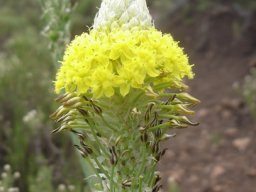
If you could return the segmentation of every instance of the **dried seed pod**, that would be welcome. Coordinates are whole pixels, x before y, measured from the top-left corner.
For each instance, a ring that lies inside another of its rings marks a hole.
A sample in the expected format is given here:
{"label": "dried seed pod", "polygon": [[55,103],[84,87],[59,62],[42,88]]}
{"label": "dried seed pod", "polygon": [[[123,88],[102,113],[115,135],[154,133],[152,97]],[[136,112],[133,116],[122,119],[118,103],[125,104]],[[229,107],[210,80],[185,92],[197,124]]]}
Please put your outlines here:
{"label": "dried seed pod", "polygon": [[124,157],[128,152],[129,154],[129,150],[124,150],[121,154],[120,158],[121,156],[121,158]]}
{"label": "dried seed pod", "polygon": [[64,93],[66,94],[62,94],[58,96],[55,100],[57,102],[61,101],[64,97],[65,97],[70,93]]}
{"label": "dried seed pod", "polygon": [[[68,121],[70,120],[70,116],[66,117],[68,116],[65,115],[56,120],[57,123],[59,123],[65,120],[65,118],[67,122]],[[69,119],[66,119],[67,118]]]}
{"label": "dried seed pod", "polygon": [[103,114],[102,113],[102,109],[91,100],[90,101],[90,102],[95,112],[99,115]]}
{"label": "dried seed pod", "polygon": [[159,143],[158,142],[154,142],[152,146],[152,152],[154,153],[158,153],[159,149]]}
{"label": "dried seed pod", "polygon": [[158,140],[162,135],[162,130],[161,129],[157,129],[154,133],[155,136]]}
{"label": "dried seed pod", "polygon": [[161,176],[158,174],[156,174],[156,176],[154,184],[155,185],[161,180]]}
{"label": "dried seed pod", "polygon": [[145,123],[147,123],[149,121],[151,113],[152,113],[152,109],[155,105],[155,103],[152,103],[152,102],[148,104],[148,107],[145,113],[144,118]]}
{"label": "dried seed pod", "polygon": [[73,133],[79,137],[80,142],[85,140],[86,136],[86,135],[72,129],[71,132],[72,130],[72,134]]}
{"label": "dried seed pod", "polygon": [[117,146],[121,139],[121,136],[119,136],[115,141],[115,146]]}
{"label": "dried seed pod", "polygon": [[65,102],[70,99],[77,96],[76,95],[75,93],[66,93],[62,95],[61,95],[54,100],[61,103]]}
{"label": "dried seed pod", "polygon": [[199,100],[187,93],[179,93],[178,95],[177,93],[177,98],[181,100],[189,103],[194,105],[200,103],[200,100]]}
{"label": "dried seed pod", "polygon": [[156,126],[158,123],[158,115],[156,111],[154,114],[154,117],[152,121],[146,126],[147,128]]}
{"label": "dried seed pod", "polygon": [[160,141],[164,141],[174,137],[178,134],[175,133],[173,134],[163,134],[159,140]]}
{"label": "dried seed pod", "polygon": [[85,110],[80,108],[76,109],[79,111],[82,116],[88,117],[89,115],[89,113]]}
{"label": "dried seed pod", "polygon": [[169,98],[165,103],[165,105],[167,105],[171,102],[176,98],[176,94],[175,94],[170,97]]}
{"label": "dried seed pod", "polygon": [[64,102],[63,103],[64,106],[67,107],[71,107],[77,104],[78,103],[82,103],[81,100],[81,98],[79,97],[75,97],[71,98],[68,100]]}
{"label": "dried seed pod", "polygon": [[193,126],[196,126],[200,124],[198,123],[194,123],[189,120],[186,116],[180,116],[175,119],[182,123]]}
{"label": "dried seed pod", "polygon": [[127,187],[131,187],[132,183],[133,182],[129,179],[124,180],[122,183],[122,185],[125,189]]}
{"label": "dried seed pod", "polygon": [[51,132],[52,134],[60,132],[64,130],[65,129],[70,129],[70,126],[65,124],[63,125],[62,126],[55,129]]}
{"label": "dried seed pod", "polygon": [[64,107],[65,106],[60,106],[55,112],[50,115],[50,118],[54,120],[59,119],[61,116],[69,111],[69,109]]}
{"label": "dried seed pod", "polygon": [[84,143],[82,144],[84,145],[82,145],[84,149],[87,153],[89,155],[93,153],[93,152],[92,148],[87,145]]}
{"label": "dried seed pod", "polygon": [[160,191],[160,190],[162,187],[162,185],[155,185],[152,191],[152,192],[156,192]]}
{"label": "dried seed pod", "polygon": [[191,110],[190,110],[187,108],[186,108],[184,104],[178,104],[174,106],[173,105],[173,109],[179,113],[184,114],[191,115],[195,114],[195,112]]}
{"label": "dried seed pod", "polygon": [[90,101],[90,99],[89,99],[85,96],[83,94],[82,98],[86,101]]}
{"label": "dried seed pod", "polygon": [[111,156],[110,161],[112,165],[116,165],[118,160],[117,157],[116,150],[114,146],[112,146],[109,150],[111,154]]}
{"label": "dried seed pod", "polygon": [[90,154],[92,153],[91,147],[89,151],[85,150],[83,150],[80,146],[76,145],[74,145],[74,146],[82,156],[84,158],[85,158]]}
{"label": "dried seed pod", "polygon": [[145,132],[141,133],[141,136],[140,137],[142,142],[147,142],[148,140],[148,134]]}
{"label": "dried seed pod", "polygon": [[166,148],[164,149],[157,154],[156,156],[156,160],[159,161],[165,154],[168,149]]}
{"label": "dried seed pod", "polygon": [[51,134],[54,134],[60,132],[59,130],[60,128],[59,127],[57,128],[52,131],[51,130]]}

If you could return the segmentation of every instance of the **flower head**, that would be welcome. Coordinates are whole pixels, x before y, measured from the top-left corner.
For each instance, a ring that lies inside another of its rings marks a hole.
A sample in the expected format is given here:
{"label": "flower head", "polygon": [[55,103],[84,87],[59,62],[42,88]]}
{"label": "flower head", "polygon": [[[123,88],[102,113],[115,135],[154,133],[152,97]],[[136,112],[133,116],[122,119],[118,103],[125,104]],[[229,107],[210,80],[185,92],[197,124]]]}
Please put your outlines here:
{"label": "flower head", "polygon": [[89,94],[96,98],[104,96],[109,97],[113,96],[116,92],[120,92],[124,96],[128,94],[131,89],[144,89],[150,86],[154,86],[160,83],[169,83],[170,86],[178,85],[184,77],[192,78],[193,74],[186,55],[184,54],[183,49],[179,47],[178,43],[174,41],[171,35],[162,33],[154,28],[146,4],[144,0],[128,0],[124,1],[116,0],[104,0],[97,16],[92,30],[77,37],[73,40],[66,50],[64,58],[55,83],[56,93],[63,89],[67,92],[75,92],[79,94]]}

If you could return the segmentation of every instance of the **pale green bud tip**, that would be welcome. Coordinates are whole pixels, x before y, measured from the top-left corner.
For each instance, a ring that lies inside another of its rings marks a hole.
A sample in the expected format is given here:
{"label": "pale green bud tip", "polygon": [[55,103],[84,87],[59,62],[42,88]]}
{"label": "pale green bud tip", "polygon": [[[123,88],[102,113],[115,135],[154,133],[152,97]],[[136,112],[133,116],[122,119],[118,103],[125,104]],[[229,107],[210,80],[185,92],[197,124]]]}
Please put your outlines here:
{"label": "pale green bud tip", "polygon": [[151,17],[145,0],[103,0],[100,8],[98,13],[95,18],[93,28],[95,29],[103,27],[104,28],[110,28],[110,29],[119,27],[127,29],[134,27],[139,27],[144,29],[152,26],[152,19]]}

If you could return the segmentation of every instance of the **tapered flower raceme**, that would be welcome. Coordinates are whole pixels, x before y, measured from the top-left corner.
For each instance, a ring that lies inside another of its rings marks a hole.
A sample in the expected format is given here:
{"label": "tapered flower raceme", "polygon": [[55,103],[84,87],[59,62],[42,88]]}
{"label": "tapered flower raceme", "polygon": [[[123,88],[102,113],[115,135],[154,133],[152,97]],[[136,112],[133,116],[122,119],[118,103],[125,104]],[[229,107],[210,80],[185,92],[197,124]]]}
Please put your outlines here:
{"label": "tapered flower raceme", "polygon": [[101,7],[97,15],[92,29],[88,32],[76,37],[66,49],[61,68],[58,71],[55,84],[57,94],[62,91],[66,92],[56,100],[63,105],[51,116],[61,125],[54,131],[70,130],[80,138],[80,145],[75,145],[79,152],[95,167],[99,185],[94,189],[100,191],[134,191],[138,192],[151,191],[157,192],[161,188],[158,184],[159,176],[155,172],[156,164],[166,151],[159,148],[160,142],[173,136],[166,133],[168,128],[184,128],[197,123],[192,123],[186,116],[195,113],[188,108],[199,101],[185,92],[186,85],[182,83],[184,78],[193,78],[192,65],[189,64],[187,56],[179,46],[178,42],[174,41],[171,35],[160,32],[153,26],[151,17],[147,8],[145,0],[103,0]]}

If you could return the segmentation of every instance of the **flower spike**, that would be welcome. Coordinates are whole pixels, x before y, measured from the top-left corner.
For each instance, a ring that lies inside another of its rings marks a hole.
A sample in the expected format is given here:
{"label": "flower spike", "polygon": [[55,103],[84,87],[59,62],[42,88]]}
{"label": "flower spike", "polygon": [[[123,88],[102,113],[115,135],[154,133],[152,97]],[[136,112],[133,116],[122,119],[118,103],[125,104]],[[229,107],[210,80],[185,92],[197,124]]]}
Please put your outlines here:
{"label": "flower spike", "polygon": [[55,89],[57,93],[64,92],[64,95],[58,97],[56,101],[62,105],[50,117],[60,125],[53,132],[68,130],[77,136],[80,142],[74,146],[78,151],[96,170],[97,183],[93,191],[120,192],[133,191],[140,192],[159,191],[161,187],[158,182],[160,178],[159,174],[155,172],[157,163],[164,155],[167,149],[160,149],[161,142],[167,139],[173,138],[176,134],[167,134],[167,130],[199,125],[189,120],[185,115],[190,115],[194,114],[190,107],[200,102],[198,100],[185,92],[187,85],[183,83],[184,78],[193,78],[192,66],[183,50],[170,34],[164,34],[155,28],[145,0],[103,0],[91,30],[76,37],[67,48],[60,68],[56,76]]}

